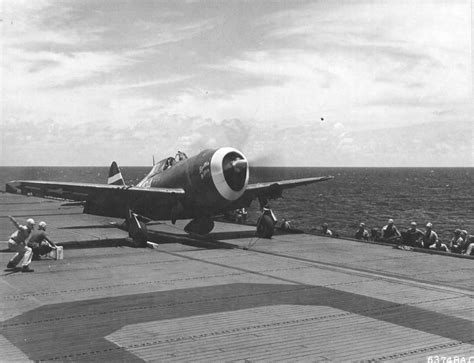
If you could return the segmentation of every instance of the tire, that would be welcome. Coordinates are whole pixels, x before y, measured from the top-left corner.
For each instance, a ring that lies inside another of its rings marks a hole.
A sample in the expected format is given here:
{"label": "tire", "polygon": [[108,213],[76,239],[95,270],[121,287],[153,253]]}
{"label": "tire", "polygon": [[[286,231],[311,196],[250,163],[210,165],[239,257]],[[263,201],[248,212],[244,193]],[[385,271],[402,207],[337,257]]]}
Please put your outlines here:
{"label": "tire", "polygon": [[129,230],[129,235],[132,239],[132,243],[133,247],[137,247],[138,248],[147,246],[147,242],[148,238],[147,233],[147,229],[145,223],[138,221],[139,225],[139,227],[132,223],[131,222]]}
{"label": "tire", "polygon": [[274,223],[271,217],[267,215],[264,215],[259,218],[257,225],[257,236],[261,238],[266,238],[270,239],[272,236],[274,232]]}

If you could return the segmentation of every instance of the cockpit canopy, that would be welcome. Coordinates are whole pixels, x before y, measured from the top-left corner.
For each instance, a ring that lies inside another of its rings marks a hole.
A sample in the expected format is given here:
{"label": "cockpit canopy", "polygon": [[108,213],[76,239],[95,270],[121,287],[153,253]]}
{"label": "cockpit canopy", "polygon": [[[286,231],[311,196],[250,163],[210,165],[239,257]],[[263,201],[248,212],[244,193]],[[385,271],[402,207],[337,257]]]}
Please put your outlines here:
{"label": "cockpit canopy", "polygon": [[187,159],[187,155],[184,152],[178,151],[175,157],[169,157],[160,161],[156,163],[152,169],[151,173],[154,174],[161,172],[173,166],[178,162]]}
{"label": "cockpit canopy", "polygon": [[142,187],[149,186],[152,177],[172,167],[179,162],[183,160],[187,159],[187,155],[183,152],[179,151],[178,152],[175,157],[169,157],[160,161],[155,163],[151,170],[142,181],[136,185]]}
{"label": "cockpit canopy", "polygon": [[163,171],[173,166],[176,162],[175,158],[171,157],[166,158],[156,163],[153,167],[151,171],[151,173],[155,174]]}

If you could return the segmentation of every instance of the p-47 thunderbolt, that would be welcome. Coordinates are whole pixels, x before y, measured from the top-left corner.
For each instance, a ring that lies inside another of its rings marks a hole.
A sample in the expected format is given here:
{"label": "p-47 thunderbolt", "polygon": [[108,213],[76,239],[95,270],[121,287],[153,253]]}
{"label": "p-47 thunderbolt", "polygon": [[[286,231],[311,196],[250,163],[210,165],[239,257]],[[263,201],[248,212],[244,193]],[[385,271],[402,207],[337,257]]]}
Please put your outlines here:
{"label": "p-47 thunderbolt", "polygon": [[[254,199],[259,199],[261,209],[267,204],[268,200],[281,197],[284,189],[332,179],[332,176],[315,177],[263,183],[249,184],[249,164],[245,156],[235,148],[224,147],[217,149],[207,149],[188,159],[184,153],[179,152],[175,158],[169,157],[154,164],[148,175],[136,185],[126,185],[117,164],[113,162],[109,171],[108,184],[101,184],[45,181],[13,181],[6,184],[6,192],[45,197],[54,197],[75,201],[84,206],[84,213],[125,219],[123,226],[127,229],[131,238],[138,244],[146,244],[147,236],[145,224],[153,220],[170,220],[173,224],[179,219],[192,219],[185,227],[185,232],[203,235],[209,233],[214,227],[213,217],[240,208],[248,207]],[[261,237],[271,237],[274,229],[274,222],[270,216],[263,215],[257,228],[257,234]]]}

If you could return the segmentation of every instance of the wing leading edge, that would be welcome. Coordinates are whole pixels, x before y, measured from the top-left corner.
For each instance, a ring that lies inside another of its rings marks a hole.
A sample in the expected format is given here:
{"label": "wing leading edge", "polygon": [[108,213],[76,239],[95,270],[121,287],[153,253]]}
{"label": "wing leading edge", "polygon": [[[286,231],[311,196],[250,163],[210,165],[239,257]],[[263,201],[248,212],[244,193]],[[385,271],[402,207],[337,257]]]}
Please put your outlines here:
{"label": "wing leading edge", "polygon": [[238,200],[245,204],[249,204],[252,200],[258,197],[262,197],[270,199],[281,198],[283,190],[296,187],[324,181],[329,180],[335,178],[332,176],[323,176],[321,177],[315,177],[296,179],[283,180],[279,181],[250,184],[249,184],[243,196]]}
{"label": "wing leading edge", "polygon": [[106,184],[80,183],[66,182],[30,181],[20,180],[7,183],[6,187],[6,191],[10,193],[15,193],[30,194],[41,197],[53,197],[63,199],[78,201],[86,201],[93,194],[102,192],[113,193],[120,193],[122,196],[124,193],[150,195],[160,195],[176,194],[181,195],[186,193],[183,188],[144,188],[129,186]]}

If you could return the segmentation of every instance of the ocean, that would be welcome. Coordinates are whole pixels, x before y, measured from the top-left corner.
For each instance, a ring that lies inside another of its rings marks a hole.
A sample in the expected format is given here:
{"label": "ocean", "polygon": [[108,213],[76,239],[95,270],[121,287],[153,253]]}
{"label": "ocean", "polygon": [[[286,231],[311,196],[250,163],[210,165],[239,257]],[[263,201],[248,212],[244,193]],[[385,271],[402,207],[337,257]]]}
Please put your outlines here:
{"label": "ocean", "polygon": [[[407,229],[411,221],[416,221],[422,231],[427,222],[433,223],[433,228],[443,240],[450,240],[453,229],[460,228],[474,234],[474,168],[325,168],[313,167],[309,168],[293,167],[252,167],[250,171],[250,183],[317,176],[330,175],[335,176],[333,180],[287,190],[283,194],[283,198],[271,202],[271,206],[278,219],[285,218],[291,221],[293,227],[309,232],[318,231],[324,222],[328,223],[330,229],[342,236],[352,237],[360,222],[365,222],[368,228],[380,228],[386,224],[388,218],[393,218],[397,227],[402,231]],[[5,182],[12,180],[45,180],[106,183],[109,167],[0,167],[0,190],[5,190]],[[149,171],[150,167],[121,167],[122,173],[127,183],[136,183]],[[258,202],[254,201],[249,209],[249,221],[256,220],[258,213]]]}

